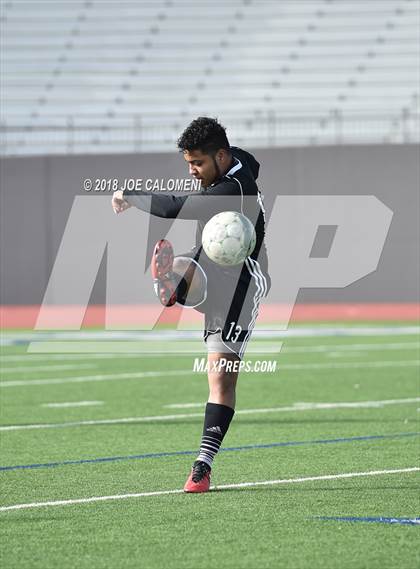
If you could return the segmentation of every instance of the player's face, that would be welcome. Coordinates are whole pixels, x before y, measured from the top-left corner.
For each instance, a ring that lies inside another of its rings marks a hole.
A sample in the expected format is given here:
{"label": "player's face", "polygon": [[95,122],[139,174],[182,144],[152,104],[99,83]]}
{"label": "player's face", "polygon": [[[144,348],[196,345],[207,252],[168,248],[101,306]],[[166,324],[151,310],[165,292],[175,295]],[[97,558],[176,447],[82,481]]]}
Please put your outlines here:
{"label": "player's face", "polygon": [[217,170],[213,156],[208,154],[204,154],[199,150],[195,150],[191,151],[184,151],[184,158],[189,166],[189,173],[195,178],[201,181],[202,187],[208,187],[215,181],[218,176]]}

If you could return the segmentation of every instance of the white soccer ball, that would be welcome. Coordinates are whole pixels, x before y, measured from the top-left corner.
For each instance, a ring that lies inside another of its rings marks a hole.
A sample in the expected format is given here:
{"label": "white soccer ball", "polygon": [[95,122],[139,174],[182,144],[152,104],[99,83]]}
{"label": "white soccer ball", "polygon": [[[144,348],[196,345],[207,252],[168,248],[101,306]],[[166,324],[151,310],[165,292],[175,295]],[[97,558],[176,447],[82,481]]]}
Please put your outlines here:
{"label": "white soccer ball", "polygon": [[233,266],[242,263],[253,252],[256,242],[256,236],[254,227],[250,220],[245,216],[237,212],[227,211],[215,215],[207,222],[203,230],[202,237],[202,244],[205,252],[210,259],[219,265],[228,266]]}

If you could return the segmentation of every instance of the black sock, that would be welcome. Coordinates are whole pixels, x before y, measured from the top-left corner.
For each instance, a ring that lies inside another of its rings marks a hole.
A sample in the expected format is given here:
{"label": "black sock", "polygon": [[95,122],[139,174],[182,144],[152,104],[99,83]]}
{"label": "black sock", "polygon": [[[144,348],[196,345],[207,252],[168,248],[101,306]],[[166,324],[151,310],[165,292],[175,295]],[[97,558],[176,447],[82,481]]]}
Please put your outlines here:
{"label": "black sock", "polygon": [[202,440],[199,454],[196,460],[204,462],[211,467],[214,458],[220,447],[234,414],[234,409],[225,405],[212,403],[208,402],[206,406],[205,416]]}

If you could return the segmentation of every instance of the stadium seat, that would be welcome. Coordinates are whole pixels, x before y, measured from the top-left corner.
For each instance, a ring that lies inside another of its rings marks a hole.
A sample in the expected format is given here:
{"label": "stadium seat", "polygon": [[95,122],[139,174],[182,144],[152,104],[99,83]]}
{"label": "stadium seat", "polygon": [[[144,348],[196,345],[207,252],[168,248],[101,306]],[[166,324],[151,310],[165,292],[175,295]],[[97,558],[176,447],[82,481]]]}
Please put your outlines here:
{"label": "stadium seat", "polygon": [[[335,141],[356,143],[419,140],[419,58],[418,34],[420,11],[417,1],[381,0],[367,2],[310,0],[273,2],[227,1],[214,10],[208,5],[182,0],[160,3],[62,1],[58,3],[9,0],[4,6],[1,24],[2,35],[0,60],[3,78],[2,108],[3,152],[7,155],[83,151],[126,152],[140,149],[149,151],[172,149],[181,128],[197,114],[217,115],[246,144],[263,145],[302,144],[329,144]],[[190,24],[192,12],[197,20],[205,22],[211,36]]]}

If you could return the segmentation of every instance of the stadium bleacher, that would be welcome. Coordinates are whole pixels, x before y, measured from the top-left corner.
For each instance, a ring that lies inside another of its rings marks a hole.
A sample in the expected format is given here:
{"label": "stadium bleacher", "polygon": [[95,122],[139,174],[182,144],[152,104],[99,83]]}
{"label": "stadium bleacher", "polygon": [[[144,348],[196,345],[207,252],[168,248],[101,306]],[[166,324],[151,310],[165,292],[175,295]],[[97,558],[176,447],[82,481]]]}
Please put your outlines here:
{"label": "stadium bleacher", "polygon": [[194,117],[203,114],[219,117],[228,127],[232,140],[250,146],[268,146],[355,143],[405,143],[419,141],[419,48],[420,10],[417,0],[293,0],[271,1],[232,0],[199,4],[191,0],[141,1],[134,2],[59,0],[54,2],[9,0],[1,3],[2,133],[1,151],[3,155],[21,155],[172,150],[180,130]]}

